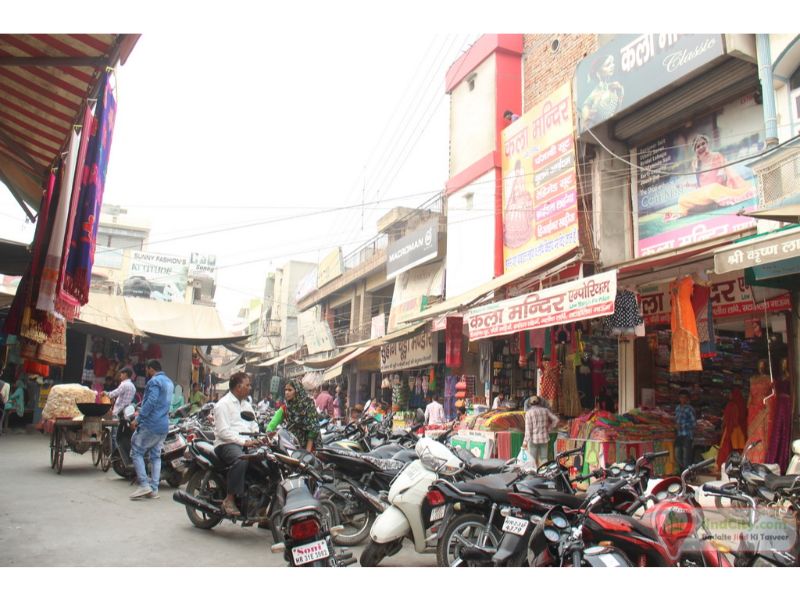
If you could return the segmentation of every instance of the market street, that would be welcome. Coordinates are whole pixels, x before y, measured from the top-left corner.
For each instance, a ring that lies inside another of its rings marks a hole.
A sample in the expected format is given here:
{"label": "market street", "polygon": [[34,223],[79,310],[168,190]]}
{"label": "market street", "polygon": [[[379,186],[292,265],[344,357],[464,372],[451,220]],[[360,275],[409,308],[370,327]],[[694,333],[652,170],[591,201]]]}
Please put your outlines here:
{"label": "market street", "polygon": [[[49,437],[38,433],[26,434],[8,431],[0,437],[0,532],[0,566],[64,566],[69,567],[98,566],[229,566],[234,567],[285,566],[282,555],[270,553],[271,532],[253,527],[245,529],[225,521],[211,531],[202,531],[191,525],[182,506],[171,500],[173,489],[162,483],[159,499],[133,502],[127,497],[134,488],[111,471],[105,473],[91,465],[91,454],[66,453],[62,475],[57,475],[49,466]],[[436,566],[435,555],[418,555],[407,544],[399,554],[384,561],[384,566]],[[365,546],[358,546],[355,555],[359,555]]]}

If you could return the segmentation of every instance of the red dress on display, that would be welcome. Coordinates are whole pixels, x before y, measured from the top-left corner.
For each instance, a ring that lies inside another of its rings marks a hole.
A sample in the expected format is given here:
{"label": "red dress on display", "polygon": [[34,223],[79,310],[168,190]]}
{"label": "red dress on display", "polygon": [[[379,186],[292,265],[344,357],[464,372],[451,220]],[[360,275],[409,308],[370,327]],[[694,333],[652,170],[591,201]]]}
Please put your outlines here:
{"label": "red dress on display", "polygon": [[723,412],[723,431],[717,458],[717,466],[720,467],[726,461],[732,450],[740,450],[744,447],[746,439],[747,423],[747,406],[740,389],[733,389],[730,399]]}
{"label": "red dress on display", "polygon": [[750,397],[748,405],[747,432],[747,445],[756,441],[762,442],[748,452],[748,459],[753,463],[764,463],[768,451],[769,437],[772,426],[775,396],[772,392],[772,381],[768,375],[756,375],[750,379]]}
{"label": "red dress on display", "polygon": [[671,316],[672,345],[670,356],[670,372],[697,371],[702,370],[702,365],[697,325],[691,299],[694,286],[694,282],[691,277],[687,276],[670,284],[670,290],[672,311]]}

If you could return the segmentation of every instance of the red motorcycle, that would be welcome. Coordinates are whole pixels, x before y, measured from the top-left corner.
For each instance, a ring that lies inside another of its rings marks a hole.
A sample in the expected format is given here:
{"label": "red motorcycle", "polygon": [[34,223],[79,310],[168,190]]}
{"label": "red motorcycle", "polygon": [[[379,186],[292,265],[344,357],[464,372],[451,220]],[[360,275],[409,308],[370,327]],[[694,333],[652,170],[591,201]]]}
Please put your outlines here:
{"label": "red motorcycle", "polygon": [[[577,510],[561,507],[554,508],[538,523],[529,546],[529,563],[534,566],[733,566],[721,546],[714,541],[705,529],[702,512],[686,479],[714,462],[710,459],[689,467],[682,473],[679,485],[676,477],[660,482],[651,495],[642,495],[630,505],[626,514],[598,514],[593,511],[606,499],[611,498],[625,489],[629,492],[638,475],[639,464],[637,460],[637,475],[629,480],[621,480],[609,486],[603,486]],[[632,516],[642,507],[646,509],[641,517]]]}

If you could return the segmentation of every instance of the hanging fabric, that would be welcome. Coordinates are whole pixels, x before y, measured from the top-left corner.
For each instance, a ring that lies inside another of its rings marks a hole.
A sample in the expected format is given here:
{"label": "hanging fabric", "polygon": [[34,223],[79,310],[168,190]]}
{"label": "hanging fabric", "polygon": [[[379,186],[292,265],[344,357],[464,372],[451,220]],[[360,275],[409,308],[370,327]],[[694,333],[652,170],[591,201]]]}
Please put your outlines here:
{"label": "hanging fabric", "polygon": [[635,293],[629,290],[618,289],[615,300],[615,309],[613,314],[606,318],[605,325],[612,335],[633,335],[636,327],[643,324],[643,318],[641,314]]}
{"label": "hanging fabric", "polygon": [[691,300],[694,284],[691,276],[687,276],[670,283],[671,306],[672,306],[671,320],[672,342],[670,356],[670,372],[701,371],[702,365],[696,320]]}
{"label": "hanging fabric", "polygon": [[67,251],[62,254],[62,277],[59,282],[57,307],[63,308],[60,312],[66,316],[77,316],[80,307],[88,302],[97,230],[112,139],[116,112],[116,101],[113,95],[108,72],[105,72],[102,81],[96,109],[96,114],[87,148],[86,156],[82,174],[83,179],[76,209],[75,225],[72,230]]}
{"label": "hanging fabric", "polygon": [[491,340],[481,340],[479,343],[479,377],[482,382],[487,382],[491,380],[492,344]]}
{"label": "hanging fabric", "polygon": [[700,352],[702,358],[708,358],[716,356],[716,344],[713,321],[713,317],[711,299],[711,289],[709,285],[699,283],[695,283],[693,287],[692,296],[692,307],[695,313],[698,336],[700,343]]}
{"label": "hanging fabric", "polygon": [[461,353],[463,338],[463,317],[459,316],[449,316],[446,318],[445,339],[445,366],[452,369],[460,369],[462,366],[462,351]]}

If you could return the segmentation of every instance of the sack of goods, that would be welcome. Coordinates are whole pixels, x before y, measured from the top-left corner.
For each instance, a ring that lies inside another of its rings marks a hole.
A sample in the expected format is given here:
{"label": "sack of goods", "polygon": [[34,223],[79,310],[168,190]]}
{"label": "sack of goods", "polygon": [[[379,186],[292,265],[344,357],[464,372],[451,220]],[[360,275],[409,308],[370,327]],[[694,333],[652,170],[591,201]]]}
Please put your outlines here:
{"label": "sack of goods", "polygon": [[82,415],[77,406],[78,403],[95,403],[96,394],[93,390],[79,384],[60,384],[52,387],[42,412],[42,418],[46,420],[60,418],[72,418]]}

